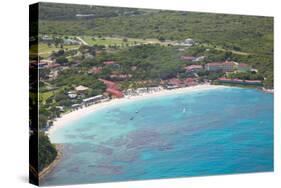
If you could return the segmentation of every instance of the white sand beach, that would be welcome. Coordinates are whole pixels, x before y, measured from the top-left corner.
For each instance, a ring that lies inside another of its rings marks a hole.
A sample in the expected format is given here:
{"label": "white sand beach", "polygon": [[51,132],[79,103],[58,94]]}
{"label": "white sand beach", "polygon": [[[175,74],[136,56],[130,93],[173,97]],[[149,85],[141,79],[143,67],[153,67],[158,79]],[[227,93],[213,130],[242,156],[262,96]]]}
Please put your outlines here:
{"label": "white sand beach", "polygon": [[147,93],[136,96],[126,96],[123,98],[117,99],[113,99],[109,101],[95,104],[76,110],[75,110],[63,115],[55,120],[53,126],[49,129],[48,134],[50,135],[57,129],[63,126],[88,114],[96,111],[109,106],[121,104],[127,102],[141,100],[148,98],[155,97],[171,95],[183,93],[213,89],[222,88],[227,88],[228,86],[217,85],[203,84],[204,85],[200,85],[194,86],[181,88],[169,90],[164,89],[160,91],[151,93]]}

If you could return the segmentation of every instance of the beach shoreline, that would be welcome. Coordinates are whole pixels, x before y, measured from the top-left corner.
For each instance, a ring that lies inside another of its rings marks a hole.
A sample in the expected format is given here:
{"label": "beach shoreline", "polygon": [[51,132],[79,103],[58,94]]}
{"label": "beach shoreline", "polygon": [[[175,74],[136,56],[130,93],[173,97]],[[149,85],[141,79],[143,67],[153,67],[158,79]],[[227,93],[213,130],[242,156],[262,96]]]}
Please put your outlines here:
{"label": "beach shoreline", "polygon": [[192,92],[197,91],[201,91],[213,89],[224,88],[228,88],[229,86],[218,85],[202,84],[203,85],[199,85],[181,88],[174,89],[170,90],[164,89],[163,90],[151,93],[145,93],[140,95],[134,96],[125,96],[124,98],[116,99],[112,99],[108,101],[100,103],[95,104],[72,111],[63,115],[59,118],[58,118],[53,122],[53,126],[48,130],[48,135],[52,135],[56,130],[64,126],[89,114],[109,106],[114,106],[119,104],[123,104],[127,102],[131,102],[140,100],[149,99],[155,97],[165,96]]}

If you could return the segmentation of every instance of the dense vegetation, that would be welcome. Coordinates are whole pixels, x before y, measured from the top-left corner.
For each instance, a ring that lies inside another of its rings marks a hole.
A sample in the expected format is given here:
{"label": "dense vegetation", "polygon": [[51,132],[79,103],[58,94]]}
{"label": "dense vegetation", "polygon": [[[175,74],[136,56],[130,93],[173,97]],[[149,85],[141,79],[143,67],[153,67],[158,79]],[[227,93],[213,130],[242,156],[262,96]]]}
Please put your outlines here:
{"label": "dense vegetation", "polygon": [[[157,38],[161,37],[172,40],[182,40],[186,38],[194,38],[207,43],[209,42],[218,45],[231,49],[248,52],[267,54],[269,55],[273,53],[273,18],[269,17],[247,16],[220,14],[199,13],[191,12],[165,11],[153,11],[148,13],[131,16],[120,14],[117,16],[82,19],[70,19],[76,16],[77,11],[71,9],[72,5],[61,5],[63,7],[56,11],[51,4],[44,4],[43,2],[42,7],[40,25],[40,32],[45,33],[50,33],[66,35],[101,35],[105,36],[116,35],[127,37],[144,38]],[[88,9],[92,9],[92,12],[109,12],[113,13],[117,11],[124,12],[127,10],[122,8],[102,7],[95,7],[75,5],[76,9],[84,10],[88,13]],[[70,14],[67,19],[62,20],[54,19],[50,14],[63,15]],[[129,10],[140,10],[138,9],[128,9]]]}
{"label": "dense vegetation", "polygon": [[39,136],[39,149],[38,154],[39,152],[38,161],[38,165],[39,171],[43,170],[46,166],[50,164],[56,157],[57,156],[57,152],[54,145],[51,144],[49,138],[44,133],[40,133]]}
{"label": "dense vegetation", "polygon": [[[141,39],[154,38],[164,40],[182,40],[188,38],[194,38],[207,48],[213,48],[222,49],[229,51],[241,52],[245,57],[239,57],[243,62],[248,63],[261,70],[267,79],[268,86],[273,84],[273,17],[247,16],[188,12],[155,10],[118,8],[81,5],[67,5],[42,3],[40,17],[40,33],[51,34],[71,35],[106,36],[115,36],[139,38]],[[87,14],[94,13],[98,16],[83,19],[75,17],[76,13],[83,13]],[[127,16],[127,12],[131,12],[134,16]]]}
{"label": "dense vegetation", "polygon": [[85,15],[91,18],[108,18],[120,16],[128,16],[144,14],[147,12],[151,12],[151,10],[141,10],[137,9],[125,8],[119,9],[121,8],[104,7],[85,5],[79,5],[52,3],[40,3],[40,19],[55,20],[68,20],[79,19],[79,14],[81,15]]}

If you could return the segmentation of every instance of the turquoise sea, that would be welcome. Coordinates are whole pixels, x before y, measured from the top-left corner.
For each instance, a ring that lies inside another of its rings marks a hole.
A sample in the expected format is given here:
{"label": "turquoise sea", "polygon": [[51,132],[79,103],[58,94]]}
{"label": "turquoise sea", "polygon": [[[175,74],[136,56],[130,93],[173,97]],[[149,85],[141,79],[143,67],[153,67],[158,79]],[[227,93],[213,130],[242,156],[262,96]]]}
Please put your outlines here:
{"label": "turquoise sea", "polygon": [[51,142],[64,144],[64,155],[61,161],[49,175],[42,181],[40,185],[51,185],[74,184],[119,181],[199,176],[273,171],[273,95],[264,93],[255,89],[248,89],[231,87],[197,91],[129,102],[116,106],[110,106],[88,115],[57,130],[51,135]]}

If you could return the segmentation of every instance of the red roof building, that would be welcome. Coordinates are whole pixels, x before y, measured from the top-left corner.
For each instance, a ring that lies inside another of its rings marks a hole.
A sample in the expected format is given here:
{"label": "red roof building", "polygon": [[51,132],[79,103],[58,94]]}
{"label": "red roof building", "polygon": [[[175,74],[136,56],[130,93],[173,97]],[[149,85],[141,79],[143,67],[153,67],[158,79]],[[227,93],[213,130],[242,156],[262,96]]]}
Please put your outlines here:
{"label": "red roof building", "polygon": [[170,85],[181,86],[182,85],[182,81],[178,79],[174,78],[171,79],[167,81],[169,82],[166,82]]}
{"label": "red roof building", "polygon": [[107,88],[106,92],[107,92],[113,96],[117,98],[122,98],[124,96],[122,92],[119,90],[111,88]]}
{"label": "red roof building", "polygon": [[208,63],[205,65],[205,69],[208,71],[217,71],[230,72],[234,70],[236,64],[234,62],[228,61],[224,61],[226,62],[218,62]]}
{"label": "red roof building", "polygon": [[260,80],[245,80],[234,78],[236,79],[231,79],[223,77],[222,78],[218,78],[218,81],[222,83],[231,83],[236,84],[251,85],[261,85],[262,83],[262,81]]}
{"label": "red roof building", "polygon": [[192,61],[196,59],[196,57],[192,56],[181,56],[181,60],[188,61]]}
{"label": "red roof building", "polygon": [[98,79],[101,81],[108,87],[106,88],[111,88],[118,89],[118,87],[114,82],[102,79]]}
{"label": "red roof building", "polygon": [[120,91],[118,87],[114,82],[102,79],[98,79],[101,81],[107,86],[106,92],[117,98],[122,98],[124,96],[122,92],[123,91]]}
{"label": "red roof building", "polygon": [[114,61],[104,61],[103,64],[106,65],[112,65],[117,63]]}
{"label": "red roof building", "polygon": [[201,65],[190,65],[185,67],[186,72],[198,72],[202,70],[203,68],[203,66]]}
{"label": "red roof building", "polygon": [[132,77],[132,75],[130,74],[114,74],[110,75],[111,80],[112,79],[121,80],[125,80]]}
{"label": "red roof building", "polygon": [[187,78],[184,80],[184,84],[187,86],[194,86],[198,84],[197,80],[193,78]]}

